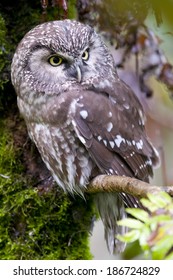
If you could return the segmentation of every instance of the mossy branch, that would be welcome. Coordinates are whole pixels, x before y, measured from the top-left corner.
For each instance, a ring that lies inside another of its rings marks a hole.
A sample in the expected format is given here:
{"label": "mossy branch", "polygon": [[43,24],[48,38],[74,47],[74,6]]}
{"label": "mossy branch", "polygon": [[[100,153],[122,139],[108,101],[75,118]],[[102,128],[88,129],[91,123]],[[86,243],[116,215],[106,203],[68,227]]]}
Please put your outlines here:
{"label": "mossy branch", "polygon": [[134,178],[118,176],[114,175],[100,175],[96,177],[90,182],[90,183],[88,187],[87,192],[91,193],[104,192],[123,192],[134,196],[140,199],[140,198],[147,197],[147,194],[150,193],[156,194],[162,191],[164,191],[170,195],[171,196],[173,196],[173,186],[157,186],[151,185],[147,183]]}

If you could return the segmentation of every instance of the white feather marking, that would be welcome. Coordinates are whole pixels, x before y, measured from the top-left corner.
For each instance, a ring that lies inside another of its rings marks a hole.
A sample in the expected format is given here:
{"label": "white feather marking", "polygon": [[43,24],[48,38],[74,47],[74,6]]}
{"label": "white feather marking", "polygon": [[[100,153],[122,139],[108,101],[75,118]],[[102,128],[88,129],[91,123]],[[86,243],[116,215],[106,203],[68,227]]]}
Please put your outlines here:
{"label": "white feather marking", "polygon": [[81,112],[80,110],[80,116],[84,119],[86,119],[88,116],[88,112],[86,110],[82,110]]}
{"label": "white feather marking", "polygon": [[142,149],[143,147],[143,141],[141,140],[138,142],[136,142],[136,146],[138,150]]}
{"label": "white feather marking", "polygon": [[108,175],[109,174],[111,174],[109,175],[114,174],[114,172],[112,168],[110,168],[109,171]]}
{"label": "white feather marking", "polygon": [[146,165],[152,166],[152,162],[151,159],[149,159],[145,162],[145,166]]}
{"label": "white feather marking", "polygon": [[97,138],[99,142],[102,140],[102,137],[99,135]]}
{"label": "white feather marking", "polygon": [[132,145],[131,141],[127,140],[127,144],[130,146],[132,146]]}
{"label": "white feather marking", "polygon": [[111,131],[113,127],[112,121],[111,123],[110,121],[107,125],[107,131],[110,132],[111,132]]}
{"label": "white feather marking", "polygon": [[[67,189],[65,187],[64,183],[60,180],[59,180],[58,176],[54,173],[52,173],[53,176],[57,184],[61,187],[63,187],[61,188],[65,191],[67,191]],[[50,169],[49,169],[50,171],[52,170]]]}
{"label": "white feather marking", "polygon": [[114,138],[115,144],[118,146],[116,147],[120,147],[120,146],[122,142],[125,143],[125,139],[120,136],[122,135],[117,135],[115,139]]}
{"label": "white feather marking", "polygon": [[141,119],[143,126],[145,123],[145,117],[141,109],[139,109],[138,112]]}
{"label": "white feather marking", "polygon": [[136,144],[135,140],[132,140],[132,143],[134,147]]}
{"label": "white feather marking", "polygon": [[115,144],[113,141],[109,141],[109,143],[112,149],[114,148]]}
{"label": "white feather marking", "polygon": [[107,146],[107,141],[105,140],[103,140],[104,145]]}
{"label": "white feather marking", "polygon": [[73,188],[74,184],[75,186],[75,181],[74,181],[76,174],[76,167],[74,163],[74,160],[75,158],[73,154],[69,154],[66,158],[66,162],[68,175],[68,182],[70,182],[69,186],[72,190]]}
{"label": "white feather marking", "polygon": [[109,111],[108,116],[111,117],[112,117],[112,113],[113,112]]}
{"label": "white feather marking", "polygon": [[82,138],[82,136],[78,134],[78,137],[83,144],[86,144],[86,142],[84,138],[83,136]]}
{"label": "white feather marking", "polygon": [[123,104],[123,107],[128,110],[130,108],[129,104]]}

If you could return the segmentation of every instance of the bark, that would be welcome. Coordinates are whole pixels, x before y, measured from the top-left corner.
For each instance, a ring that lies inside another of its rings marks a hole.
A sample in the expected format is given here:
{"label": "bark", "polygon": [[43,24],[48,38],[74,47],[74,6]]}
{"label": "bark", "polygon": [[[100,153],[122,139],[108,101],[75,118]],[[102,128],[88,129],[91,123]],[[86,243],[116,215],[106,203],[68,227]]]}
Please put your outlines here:
{"label": "bark", "polygon": [[109,175],[100,175],[93,179],[89,185],[87,191],[88,193],[107,192],[123,192],[134,196],[140,199],[140,198],[147,197],[147,193],[151,193],[156,194],[162,191],[164,191],[173,196],[173,186],[155,186],[141,181],[134,178],[117,176],[113,175],[107,176]]}

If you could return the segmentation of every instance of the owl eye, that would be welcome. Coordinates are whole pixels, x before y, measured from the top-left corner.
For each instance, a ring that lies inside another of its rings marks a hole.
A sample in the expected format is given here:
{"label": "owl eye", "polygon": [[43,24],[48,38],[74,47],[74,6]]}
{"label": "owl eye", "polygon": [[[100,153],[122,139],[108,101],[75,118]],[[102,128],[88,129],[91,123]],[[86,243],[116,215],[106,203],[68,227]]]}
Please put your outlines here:
{"label": "owl eye", "polygon": [[82,56],[82,60],[87,61],[89,58],[89,49],[87,49],[83,52]]}
{"label": "owl eye", "polygon": [[49,57],[48,61],[51,65],[55,67],[61,65],[63,61],[63,60],[60,56],[54,55],[50,57]]}

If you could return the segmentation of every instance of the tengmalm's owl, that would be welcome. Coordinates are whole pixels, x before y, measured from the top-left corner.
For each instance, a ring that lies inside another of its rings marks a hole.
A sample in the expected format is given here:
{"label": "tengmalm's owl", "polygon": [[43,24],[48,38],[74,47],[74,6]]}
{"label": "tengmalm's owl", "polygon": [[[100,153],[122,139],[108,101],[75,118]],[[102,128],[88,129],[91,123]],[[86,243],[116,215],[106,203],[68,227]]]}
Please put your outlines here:
{"label": "tengmalm's owl", "polygon": [[[147,182],[152,174],[152,166],[158,163],[158,154],[146,136],[144,125],[144,114],[141,105],[130,88],[120,80],[117,74],[113,58],[99,35],[89,26],[72,20],[63,20],[44,23],[36,27],[27,33],[18,46],[12,62],[12,82],[16,90],[19,109],[25,120],[30,137],[36,145],[44,162],[59,186],[70,193],[83,195],[90,180],[100,174],[117,175],[134,177]],[[95,195],[97,207],[105,227],[105,236],[110,252],[122,251],[125,246],[114,237],[117,233],[121,234],[126,230],[122,227],[116,225],[116,221],[125,217],[124,206],[138,207],[138,201],[130,195],[111,193],[101,193]]]}

